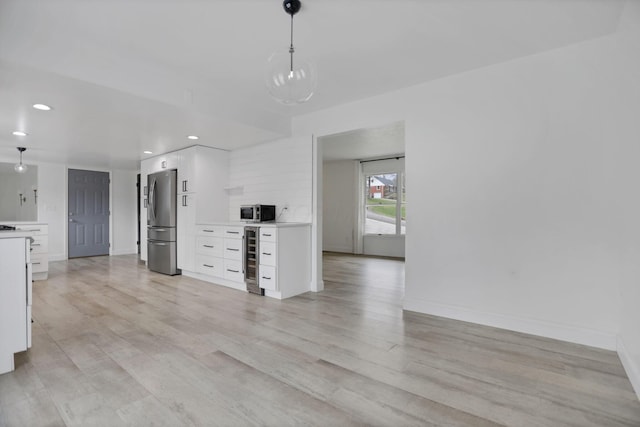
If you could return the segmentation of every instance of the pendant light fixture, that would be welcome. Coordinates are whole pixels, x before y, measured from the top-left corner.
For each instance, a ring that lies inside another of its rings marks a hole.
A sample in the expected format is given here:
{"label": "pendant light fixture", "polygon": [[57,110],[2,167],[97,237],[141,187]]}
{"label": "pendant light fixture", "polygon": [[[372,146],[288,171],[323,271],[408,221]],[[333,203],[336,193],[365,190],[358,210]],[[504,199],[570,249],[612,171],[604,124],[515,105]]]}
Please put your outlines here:
{"label": "pendant light fixture", "polygon": [[20,153],[20,162],[14,166],[14,170],[19,173],[25,173],[28,169],[27,165],[23,164],[22,159],[22,153],[27,150],[26,149],[25,147],[17,147],[17,149]]}
{"label": "pendant light fixture", "polygon": [[278,101],[286,105],[292,105],[304,103],[310,99],[313,95],[317,85],[317,75],[314,65],[309,61],[299,56],[295,51],[293,43],[293,20],[294,16],[301,8],[301,2],[298,0],[283,0],[283,7],[286,13],[290,15],[291,19],[290,44],[287,54],[283,51],[272,54],[268,61],[266,77],[266,84],[270,94],[273,97]]}

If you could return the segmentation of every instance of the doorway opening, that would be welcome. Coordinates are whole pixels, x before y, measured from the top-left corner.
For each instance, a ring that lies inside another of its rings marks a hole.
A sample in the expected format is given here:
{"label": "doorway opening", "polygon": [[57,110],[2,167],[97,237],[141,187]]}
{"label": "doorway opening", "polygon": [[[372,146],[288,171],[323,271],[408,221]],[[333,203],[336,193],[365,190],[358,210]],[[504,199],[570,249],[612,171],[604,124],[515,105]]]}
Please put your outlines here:
{"label": "doorway opening", "polygon": [[110,180],[108,172],[103,172],[73,169],[68,169],[68,258],[87,257],[92,256],[109,255],[110,246],[109,235],[110,199],[109,194]]}
{"label": "doorway opening", "polygon": [[338,254],[358,255],[404,259],[405,249],[406,221],[407,204],[406,183],[404,164],[404,121],[378,127],[353,130],[317,138],[318,165],[318,223],[322,230],[317,234],[322,244],[318,246],[323,255],[319,260],[321,269],[325,253]]}

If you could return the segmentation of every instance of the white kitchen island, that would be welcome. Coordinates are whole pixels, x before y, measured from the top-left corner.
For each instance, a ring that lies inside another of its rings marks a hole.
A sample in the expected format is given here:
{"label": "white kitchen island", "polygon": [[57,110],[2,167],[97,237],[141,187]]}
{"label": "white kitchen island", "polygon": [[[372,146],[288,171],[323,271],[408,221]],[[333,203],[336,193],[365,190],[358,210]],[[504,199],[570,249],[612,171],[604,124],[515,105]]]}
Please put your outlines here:
{"label": "white kitchen island", "polygon": [[196,231],[194,265],[191,269],[182,267],[182,274],[202,280],[240,290],[246,290],[244,279],[244,226],[259,227],[258,281],[259,287],[263,289],[266,296],[279,299],[285,299],[311,290],[311,256],[310,252],[311,226],[307,223],[258,223],[221,222],[196,224]]}
{"label": "white kitchen island", "polygon": [[0,374],[15,370],[14,359],[14,354],[26,350],[31,347],[31,325],[32,275],[30,257],[31,232],[25,231],[0,231]]}

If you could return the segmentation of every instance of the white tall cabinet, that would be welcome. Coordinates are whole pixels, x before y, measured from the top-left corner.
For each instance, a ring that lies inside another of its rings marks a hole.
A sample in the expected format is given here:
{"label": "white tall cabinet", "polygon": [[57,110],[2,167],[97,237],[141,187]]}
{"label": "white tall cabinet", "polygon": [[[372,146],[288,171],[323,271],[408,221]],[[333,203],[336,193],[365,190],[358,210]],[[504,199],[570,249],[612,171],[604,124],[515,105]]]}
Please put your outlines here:
{"label": "white tall cabinet", "polygon": [[147,219],[147,190],[147,175],[167,169],[177,169],[177,264],[178,268],[189,271],[195,271],[196,223],[221,221],[226,220],[228,213],[228,196],[224,189],[227,184],[229,169],[229,155],[228,151],[202,146],[193,146],[188,148],[143,160],[141,164],[141,184],[144,190],[141,194],[141,257],[142,261],[147,261],[147,231],[146,227]]}
{"label": "white tall cabinet", "polygon": [[14,353],[26,350],[31,347],[31,321],[32,289],[32,276],[30,254],[31,233],[22,231],[12,231],[8,232],[2,231],[0,235],[0,273],[2,277],[0,281],[0,374],[15,370],[14,359]]}

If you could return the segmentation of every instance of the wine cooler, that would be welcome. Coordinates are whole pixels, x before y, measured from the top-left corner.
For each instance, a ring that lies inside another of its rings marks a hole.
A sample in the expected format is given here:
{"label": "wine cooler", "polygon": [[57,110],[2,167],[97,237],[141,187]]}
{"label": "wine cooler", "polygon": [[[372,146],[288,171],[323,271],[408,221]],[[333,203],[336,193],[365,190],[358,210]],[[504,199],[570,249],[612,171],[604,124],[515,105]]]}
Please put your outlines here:
{"label": "wine cooler", "polygon": [[247,226],[245,229],[245,237],[244,241],[245,245],[244,252],[245,278],[246,288],[249,292],[261,295],[264,295],[264,291],[259,286],[259,227]]}

